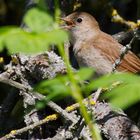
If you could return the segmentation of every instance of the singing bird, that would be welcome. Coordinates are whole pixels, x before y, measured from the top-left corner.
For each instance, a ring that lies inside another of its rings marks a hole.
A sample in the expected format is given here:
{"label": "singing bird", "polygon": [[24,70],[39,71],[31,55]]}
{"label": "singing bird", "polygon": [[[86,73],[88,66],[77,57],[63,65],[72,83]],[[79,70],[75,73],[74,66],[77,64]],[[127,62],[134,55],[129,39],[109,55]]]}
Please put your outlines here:
{"label": "singing bird", "polygon": [[[123,46],[116,41],[112,36],[100,30],[99,24],[93,16],[85,12],[75,12],[71,14],[63,18],[61,18],[65,21],[66,25],[65,27],[68,31],[69,30],[71,38],[71,42],[73,46],[73,51],[79,65],[79,66],[84,67],[93,67],[96,71],[97,75],[103,75],[112,72],[112,68],[115,61],[115,60],[119,58],[120,52],[120,51]],[[117,71],[126,72],[136,73],[140,72],[140,60],[133,52],[129,51],[128,52],[124,57],[121,62],[117,67]]]}

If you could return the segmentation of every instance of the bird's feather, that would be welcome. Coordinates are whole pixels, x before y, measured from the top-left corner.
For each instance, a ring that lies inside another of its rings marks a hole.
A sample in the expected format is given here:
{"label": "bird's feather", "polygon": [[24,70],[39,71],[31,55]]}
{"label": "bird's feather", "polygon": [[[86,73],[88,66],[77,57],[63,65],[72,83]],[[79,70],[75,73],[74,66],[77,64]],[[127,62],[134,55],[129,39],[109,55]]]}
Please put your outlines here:
{"label": "bird's feather", "polygon": [[[116,41],[113,37],[101,31],[99,35],[96,40],[94,39],[93,43],[93,47],[95,47],[95,48],[100,50],[101,54],[105,56],[106,58],[112,62],[112,65],[115,61],[115,60],[119,58],[120,53],[121,49],[123,46]],[[128,72],[139,73],[140,71],[140,60],[133,52],[129,51],[128,52],[124,57],[121,62],[121,63],[117,68],[118,71],[123,71]]]}

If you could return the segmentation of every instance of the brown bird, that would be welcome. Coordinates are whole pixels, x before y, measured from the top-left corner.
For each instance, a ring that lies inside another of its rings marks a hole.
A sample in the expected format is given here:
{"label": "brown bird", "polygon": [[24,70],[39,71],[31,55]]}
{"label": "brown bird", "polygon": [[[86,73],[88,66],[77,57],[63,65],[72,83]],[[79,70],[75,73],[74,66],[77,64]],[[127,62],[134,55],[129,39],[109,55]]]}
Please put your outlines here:
{"label": "brown bird", "polygon": [[[64,27],[70,31],[71,39],[71,41],[73,45],[73,50],[76,58],[78,62],[79,66],[89,67],[93,67],[98,75],[104,75],[104,74],[112,72],[113,65],[116,59],[118,59],[120,54],[120,51],[123,46],[116,41],[112,36],[100,30],[98,23],[94,17],[87,13],[83,12],[76,12],[71,14],[64,18],[63,19],[67,25]],[[121,62],[117,67],[117,71],[121,71],[128,72],[136,73],[140,72],[140,60],[133,52],[129,51],[128,52],[124,57]]]}

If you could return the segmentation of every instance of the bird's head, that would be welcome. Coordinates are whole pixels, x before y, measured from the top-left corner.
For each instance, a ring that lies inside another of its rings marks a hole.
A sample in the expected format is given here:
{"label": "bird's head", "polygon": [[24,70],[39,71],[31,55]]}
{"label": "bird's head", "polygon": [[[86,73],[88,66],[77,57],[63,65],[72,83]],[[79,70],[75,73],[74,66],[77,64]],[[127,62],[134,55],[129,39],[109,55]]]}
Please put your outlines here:
{"label": "bird's head", "polygon": [[80,38],[81,40],[82,38],[85,39],[87,38],[90,37],[91,34],[93,37],[95,33],[96,35],[96,33],[99,29],[100,31],[98,23],[94,17],[87,13],[83,12],[75,12],[61,19],[65,22],[66,26],[65,24],[64,28],[69,30],[71,34],[72,38],[74,41]]}

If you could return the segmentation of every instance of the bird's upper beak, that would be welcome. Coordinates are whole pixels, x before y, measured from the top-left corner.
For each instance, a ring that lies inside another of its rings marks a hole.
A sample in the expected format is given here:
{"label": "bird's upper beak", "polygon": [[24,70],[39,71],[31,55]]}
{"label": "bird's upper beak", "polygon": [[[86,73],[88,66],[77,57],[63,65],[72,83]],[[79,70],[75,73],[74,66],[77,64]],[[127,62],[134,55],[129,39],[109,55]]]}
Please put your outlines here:
{"label": "bird's upper beak", "polygon": [[63,22],[64,20],[65,25],[62,26],[62,28],[66,29],[70,29],[74,26],[75,26],[74,22],[67,18],[60,18]]}

